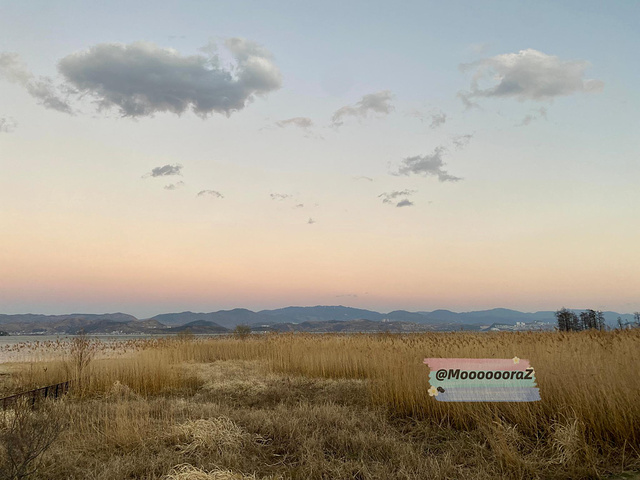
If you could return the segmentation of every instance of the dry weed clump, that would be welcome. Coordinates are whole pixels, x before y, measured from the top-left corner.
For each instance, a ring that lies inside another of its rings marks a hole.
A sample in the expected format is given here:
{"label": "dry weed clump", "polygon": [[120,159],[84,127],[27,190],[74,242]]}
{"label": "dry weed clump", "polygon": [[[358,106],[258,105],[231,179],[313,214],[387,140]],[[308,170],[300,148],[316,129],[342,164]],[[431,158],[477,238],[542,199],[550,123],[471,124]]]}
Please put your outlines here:
{"label": "dry weed clump", "polygon": [[163,480],[256,480],[259,478],[254,475],[246,475],[228,470],[220,469],[208,471],[203,470],[188,464],[175,466],[170,473],[163,478]]}
{"label": "dry weed clump", "polygon": [[187,422],[174,426],[172,433],[177,443],[177,447],[181,454],[193,454],[202,451],[214,450],[221,454],[225,453],[238,454],[247,440],[248,436],[246,432],[227,417],[222,416],[217,418],[208,419],[188,420]]}

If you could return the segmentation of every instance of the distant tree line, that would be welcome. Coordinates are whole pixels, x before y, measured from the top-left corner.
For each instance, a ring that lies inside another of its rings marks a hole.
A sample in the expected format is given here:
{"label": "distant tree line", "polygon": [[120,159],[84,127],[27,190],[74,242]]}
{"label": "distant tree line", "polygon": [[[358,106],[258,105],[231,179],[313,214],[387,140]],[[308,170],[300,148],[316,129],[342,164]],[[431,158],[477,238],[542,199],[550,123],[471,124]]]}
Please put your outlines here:
{"label": "distant tree line", "polygon": [[[592,329],[603,330],[607,329],[603,312],[590,309],[580,312],[579,315],[574,312],[563,307],[559,310],[555,312],[558,330],[563,331],[579,331]],[[620,329],[636,327],[640,327],[640,312],[634,312],[634,322],[623,323],[620,317],[618,317],[618,325]]]}

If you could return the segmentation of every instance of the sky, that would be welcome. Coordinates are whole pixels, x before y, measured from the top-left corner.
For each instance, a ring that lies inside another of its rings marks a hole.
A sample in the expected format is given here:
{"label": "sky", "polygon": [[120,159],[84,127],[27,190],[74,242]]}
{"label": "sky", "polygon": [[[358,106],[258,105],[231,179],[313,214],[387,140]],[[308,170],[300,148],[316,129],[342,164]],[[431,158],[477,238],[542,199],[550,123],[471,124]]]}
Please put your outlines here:
{"label": "sky", "polygon": [[122,311],[144,318],[163,312],[210,311],[240,307],[256,310],[294,305],[343,305],[385,311],[475,310],[502,307],[527,311],[590,308],[626,313],[640,310],[640,104],[639,85],[640,3],[632,1],[415,1],[399,2],[194,1],[0,1],[0,313],[98,313]]}

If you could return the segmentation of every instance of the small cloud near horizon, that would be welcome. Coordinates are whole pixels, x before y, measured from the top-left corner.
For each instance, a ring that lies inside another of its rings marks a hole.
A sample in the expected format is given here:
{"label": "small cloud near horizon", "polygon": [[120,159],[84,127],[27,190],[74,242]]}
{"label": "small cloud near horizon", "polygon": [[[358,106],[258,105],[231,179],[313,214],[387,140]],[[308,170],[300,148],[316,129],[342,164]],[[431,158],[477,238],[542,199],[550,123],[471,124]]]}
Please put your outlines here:
{"label": "small cloud near horizon", "polygon": [[150,177],[160,177],[167,176],[182,175],[181,171],[183,166],[179,164],[172,165],[168,164],[163,166],[153,168],[150,172],[146,174],[143,178]]}
{"label": "small cloud near horizon", "polygon": [[164,189],[167,190],[175,190],[183,187],[186,184],[182,181],[180,181],[173,184],[169,184],[164,186]]}
{"label": "small cloud near horizon", "polygon": [[202,197],[207,196],[215,198],[224,198],[224,197],[220,192],[213,190],[203,190],[199,192],[198,192],[196,196],[198,197]]}

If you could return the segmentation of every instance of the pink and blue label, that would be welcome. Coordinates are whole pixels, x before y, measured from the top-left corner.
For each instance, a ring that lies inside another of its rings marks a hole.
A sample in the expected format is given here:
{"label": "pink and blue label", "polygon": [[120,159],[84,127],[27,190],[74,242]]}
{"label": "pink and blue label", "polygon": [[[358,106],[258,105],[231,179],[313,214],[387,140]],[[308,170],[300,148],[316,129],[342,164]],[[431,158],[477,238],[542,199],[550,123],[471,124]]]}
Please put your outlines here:
{"label": "pink and blue label", "polygon": [[430,384],[429,395],[442,402],[527,402],[540,400],[539,390],[536,386],[535,373],[528,360],[515,357],[510,359],[437,358],[425,358],[424,362],[430,369],[429,380]]}

